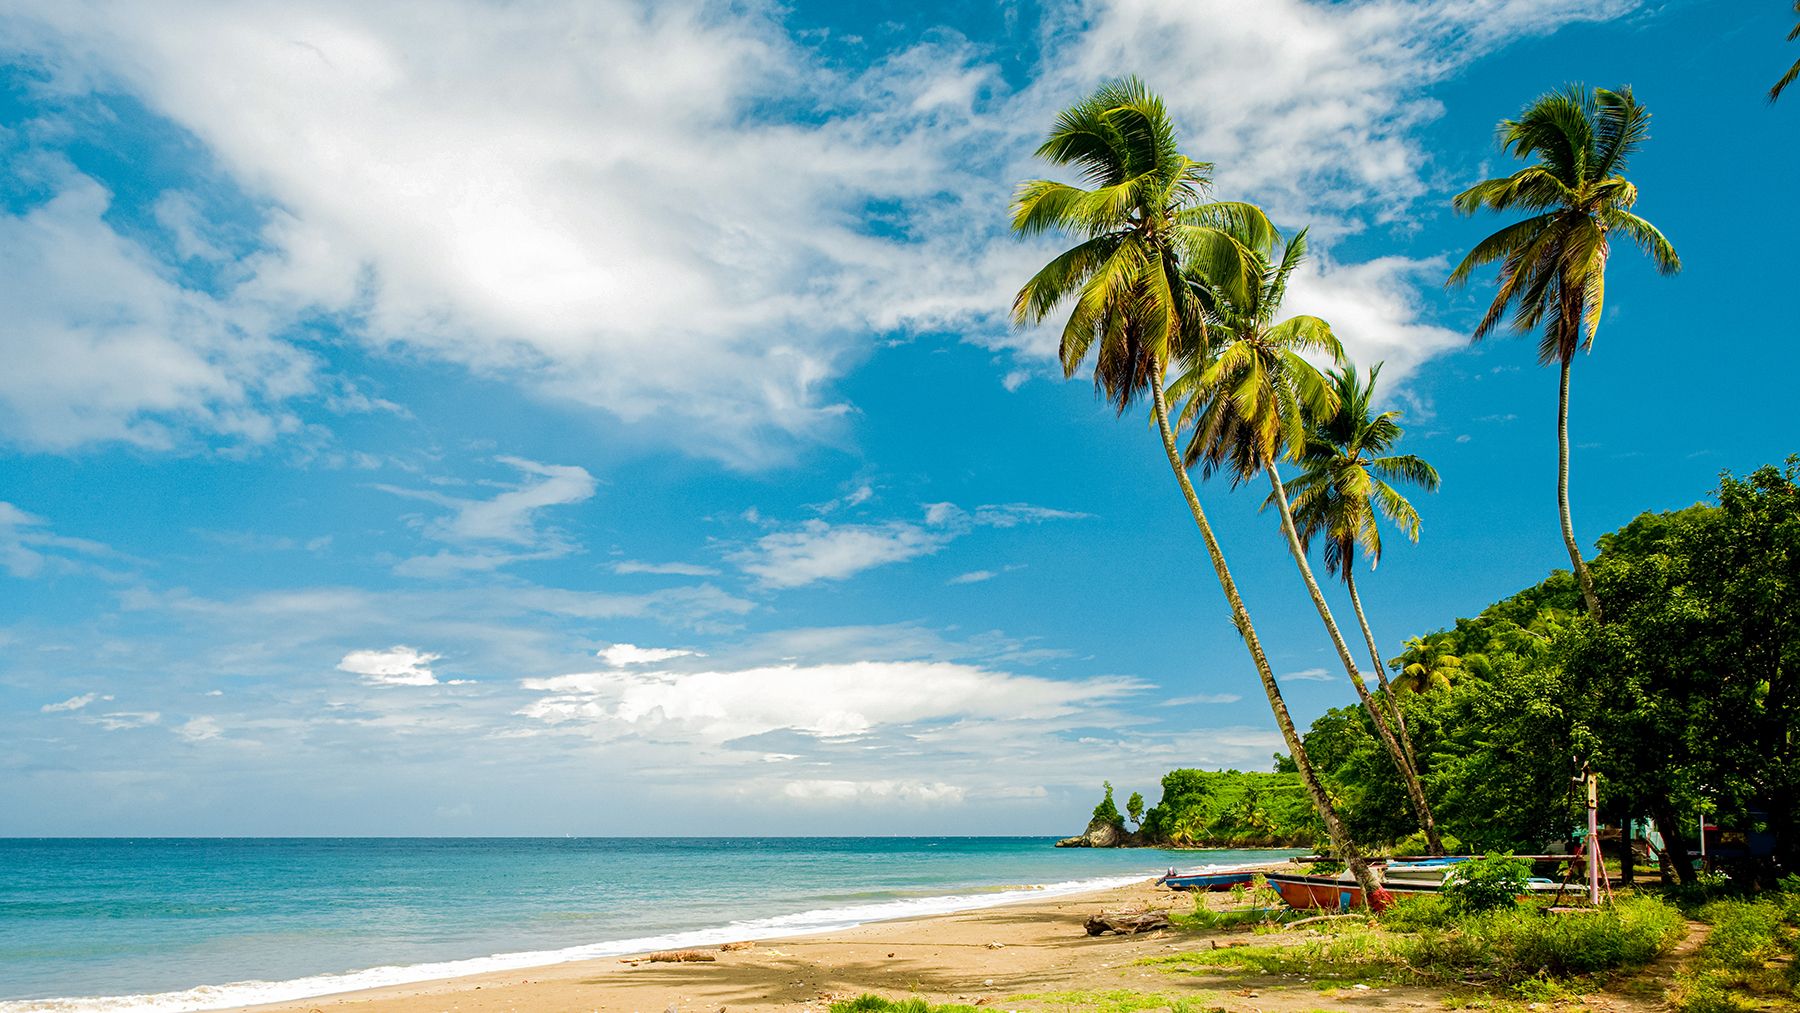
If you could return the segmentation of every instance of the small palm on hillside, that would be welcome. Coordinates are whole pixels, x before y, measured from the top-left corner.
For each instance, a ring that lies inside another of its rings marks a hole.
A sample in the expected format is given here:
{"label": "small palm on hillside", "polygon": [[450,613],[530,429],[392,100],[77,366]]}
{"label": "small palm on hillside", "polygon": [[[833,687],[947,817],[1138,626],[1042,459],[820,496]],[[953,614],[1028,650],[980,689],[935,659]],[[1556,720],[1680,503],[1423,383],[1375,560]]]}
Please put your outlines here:
{"label": "small palm on hillside", "polygon": [[1616,91],[1572,87],[1537,98],[1518,118],[1501,123],[1502,144],[1514,157],[1535,161],[1511,175],[1482,181],[1454,198],[1458,212],[1525,210],[1534,214],[1483,239],[1451,273],[1450,284],[1464,284],[1478,266],[1501,263],[1497,294],[1473,333],[1473,341],[1482,340],[1511,315],[1511,327],[1522,334],[1541,329],[1539,361],[1560,364],[1558,498],[1563,539],[1590,615],[1601,616],[1599,602],[1574,532],[1569,500],[1568,407],[1570,368],[1576,352],[1591,348],[1603,309],[1605,274],[1612,236],[1622,235],[1645,251],[1664,274],[1678,272],[1681,263],[1672,245],[1650,222],[1632,212],[1639,191],[1623,174],[1630,157],[1648,137],[1649,114],[1627,88]]}
{"label": "small palm on hillside", "polygon": [[1393,698],[1380,655],[1356,587],[1355,570],[1359,552],[1373,570],[1382,556],[1382,538],[1378,518],[1385,518],[1412,542],[1418,539],[1420,520],[1417,510],[1391,483],[1406,483],[1430,492],[1437,490],[1440,478],[1434,468],[1416,455],[1390,453],[1403,434],[1397,411],[1374,412],[1374,391],[1381,366],[1371,367],[1365,383],[1354,366],[1346,365],[1327,374],[1337,400],[1336,412],[1314,419],[1299,457],[1300,474],[1289,484],[1292,507],[1301,541],[1309,549],[1314,538],[1322,538],[1326,572],[1344,580],[1382,689],[1388,693],[1399,737],[1410,758],[1416,762],[1400,708]]}
{"label": "small palm on hillside", "polygon": [[1400,692],[1420,693],[1450,688],[1460,679],[1467,669],[1465,658],[1453,653],[1454,645],[1444,633],[1427,636],[1410,638],[1404,642],[1402,655],[1389,663],[1399,669],[1393,684]]}
{"label": "small palm on hillside", "polygon": [[[1770,102],[1776,101],[1781,95],[1796,79],[1800,79],[1800,60],[1797,60],[1774,85],[1770,90],[1768,97]],[[1790,42],[1800,38],[1800,24],[1796,24],[1786,37]],[[1793,8],[1796,15],[1800,15],[1800,0],[1795,0]]]}

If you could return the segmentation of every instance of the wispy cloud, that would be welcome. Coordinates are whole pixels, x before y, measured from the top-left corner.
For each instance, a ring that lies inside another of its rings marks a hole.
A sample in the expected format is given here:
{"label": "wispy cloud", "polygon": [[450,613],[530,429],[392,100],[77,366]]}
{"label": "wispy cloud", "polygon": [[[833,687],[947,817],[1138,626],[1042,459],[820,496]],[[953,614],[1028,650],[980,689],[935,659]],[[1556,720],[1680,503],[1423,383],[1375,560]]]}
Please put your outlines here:
{"label": "wispy cloud", "polygon": [[83,709],[98,700],[110,701],[114,699],[111,695],[103,696],[95,692],[88,692],[54,703],[44,705],[39,709],[43,713],[62,713],[78,711]]}
{"label": "wispy cloud", "polygon": [[1283,680],[1328,682],[1336,680],[1335,676],[1322,667],[1313,667],[1294,671],[1282,673],[1279,678]]}
{"label": "wispy cloud", "polygon": [[664,562],[658,563],[630,560],[622,560],[609,565],[612,572],[620,574],[644,574],[694,576],[709,576],[716,575],[720,572],[717,568],[703,565],[678,562]]}
{"label": "wispy cloud", "polygon": [[517,470],[525,477],[485,500],[456,497],[431,490],[382,485],[377,487],[397,495],[429,502],[448,509],[447,513],[418,522],[424,537],[453,546],[432,555],[411,557],[396,567],[397,572],[415,576],[439,576],[469,571],[488,571],[519,561],[556,558],[575,551],[576,546],[558,529],[541,524],[539,513],[548,508],[583,502],[593,497],[598,483],[590,473],[578,466],[544,464],[516,457],[501,457],[496,460]]}
{"label": "wispy cloud", "polygon": [[727,558],[769,588],[791,588],[829,580],[843,580],[872,568],[931,555],[978,528],[1008,528],[1047,521],[1086,518],[1086,514],[1025,504],[982,505],[970,511],[947,501],[923,505],[923,520],[833,524],[818,518],[759,537],[751,546],[731,553]]}

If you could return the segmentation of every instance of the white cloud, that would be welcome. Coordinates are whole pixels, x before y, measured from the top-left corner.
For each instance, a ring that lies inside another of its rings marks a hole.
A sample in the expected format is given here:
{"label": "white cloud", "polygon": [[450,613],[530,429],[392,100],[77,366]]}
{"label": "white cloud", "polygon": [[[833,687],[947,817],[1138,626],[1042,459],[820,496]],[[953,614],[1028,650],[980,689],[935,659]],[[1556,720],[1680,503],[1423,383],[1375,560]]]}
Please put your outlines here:
{"label": "white cloud", "polygon": [[596,654],[612,667],[621,667],[657,663],[683,657],[701,656],[696,652],[689,650],[661,648],[643,648],[627,643],[614,643]]}
{"label": "white cloud", "polygon": [[954,537],[953,533],[906,522],[831,525],[821,519],[803,522],[798,528],[770,533],[757,540],[753,549],[733,553],[729,558],[769,587],[786,588],[802,586],[824,580],[843,580],[865,570],[890,563],[901,562],[937,552]]}
{"label": "white cloud", "polygon": [[963,585],[988,581],[998,576],[997,572],[992,570],[975,570],[952,577],[947,583],[951,585]]}
{"label": "white cloud", "polygon": [[114,698],[110,695],[103,696],[97,693],[90,692],[68,698],[60,702],[43,705],[40,709],[41,713],[77,712],[98,700],[110,701]]}
{"label": "white cloud", "polygon": [[834,525],[819,518],[803,522],[800,526],[763,535],[751,547],[731,553],[727,558],[771,588],[791,588],[826,580],[844,580],[867,569],[933,554],[978,527],[1005,528],[1051,520],[1086,518],[1087,514],[1022,504],[982,505],[970,511],[948,502],[925,504],[923,522],[896,521]]}
{"label": "white cloud", "polygon": [[1314,667],[1285,673],[1280,676],[1281,680],[1327,682],[1336,680],[1336,676],[1329,672],[1324,667]]}
{"label": "white cloud", "polygon": [[191,719],[176,728],[176,733],[188,742],[199,742],[219,738],[223,732],[216,718],[208,716],[199,716]]}
{"label": "white cloud", "polygon": [[8,307],[0,326],[0,429],[9,441],[34,449],[65,450],[95,441],[119,441],[154,450],[176,447],[190,430],[243,443],[261,443],[298,428],[298,421],[281,404],[312,389],[313,359],[298,348],[269,337],[257,314],[238,312],[205,293],[185,288],[170,278],[171,271],[104,221],[111,197],[96,181],[68,170],[57,175],[58,192],[48,202],[18,215],[0,214],[0,304]]}
{"label": "white cloud", "polygon": [[160,712],[111,712],[99,715],[88,720],[107,731],[130,730],[158,724],[161,718]]}
{"label": "white cloud", "polygon": [[965,800],[965,788],[940,782],[889,779],[865,781],[833,779],[807,779],[787,782],[783,787],[783,796],[792,800],[833,804],[871,802],[899,802],[926,805],[961,805]]}
{"label": "white cloud", "polygon": [[[752,466],[780,456],[788,442],[824,435],[845,412],[829,388],[885,331],[955,331],[1044,360],[1045,335],[1009,335],[1003,316],[1010,294],[1044,252],[1004,237],[1003,204],[1054,111],[1122,68],[1135,68],[1169,99],[1196,156],[1217,161],[1224,191],[1266,201],[1285,221],[1319,223],[1321,237],[1398,217],[1429,189],[1434,168],[1418,141],[1419,127],[1442,112],[1426,89],[1516,36],[1629,10],[1632,0],[1373,0],[1360,4],[1118,1],[1050,6],[1033,84],[1011,93],[987,50],[944,34],[849,71],[790,38],[775,7],[546,1],[524,7],[446,0],[425,20],[406,8],[341,0],[157,3],[45,0],[0,20],[0,46],[50,71],[52,90],[129,92],[197,138],[222,170],[271,210],[238,285],[222,303],[181,288],[100,220],[105,195],[77,180],[45,208],[6,221],[9,374],[2,392],[17,438],[56,447],[102,438],[168,446],[181,426],[259,441],[293,424],[280,405],[312,387],[308,356],[264,337],[275,323],[331,312],[373,346],[397,345],[618,416],[698,453]],[[1419,305],[1391,293],[1405,269],[1376,266],[1372,298],[1338,305],[1367,319],[1352,341],[1433,341]],[[206,231],[180,196],[157,207],[183,258],[209,254]],[[1415,362],[1433,351],[1408,345],[1393,354]],[[1324,267],[1319,286],[1359,265]]]}
{"label": "white cloud", "polygon": [[421,652],[408,646],[398,645],[384,650],[356,650],[345,655],[336,667],[342,671],[360,675],[369,685],[396,686],[426,686],[438,684],[438,680],[430,667],[431,663],[440,659],[440,655]]}
{"label": "white cloud", "polygon": [[717,742],[789,728],[813,737],[856,736],[884,726],[965,718],[996,720],[1047,720],[1119,700],[1139,691],[1143,685],[1134,679],[1107,677],[1070,681],[1017,675],[948,662],[859,661],[810,665],[784,664],[743,669],[684,673],[618,670],[523,680],[522,687],[547,694],[520,713],[553,724],[577,721],[686,730],[705,741]]}
{"label": "white cloud", "polygon": [[646,574],[692,576],[710,576],[719,574],[718,568],[702,565],[677,562],[656,563],[630,560],[624,560],[613,563],[610,568],[616,574]]}
{"label": "white cloud", "polygon": [[1308,260],[1295,272],[1284,306],[1285,313],[1318,315],[1331,323],[1335,335],[1343,343],[1348,358],[1363,368],[1383,362],[1382,379],[1386,385],[1400,382],[1422,362],[1468,343],[1466,334],[1422,321],[1425,313],[1419,287],[1440,284],[1448,268],[1444,259],[1417,260],[1400,257],[1385,257],[1357,264],[1337,265],[1318,259]]}
{"label": "white cloud", "polygon": [[546,508],[583,502],[593,497],[597,484],[592,475],[580,466],[544,464],[516,457],[501,457],[496,460],[523,473],[524,480],[487,499],[458,498],[433,491],[381,486],[386,491],[446,507],[451,512],[422,524],[421,531],[428,538],[450,544],[456,548],[403,561],[396,569],[401,573],[417,576],[439,576],[464,571],[489,571],[516,561],[559,557],[576,549],[558,530],[540,526],[538,514]]}
{"label": "white cloud", "polygon": [[47,569],[65,571],[89,568],[83,557],[106,557],[116,555],[108,546],[90,540],[56,535],[49,527],[46,520],[31,514],[8,502],[0,501],[0,568],[15,577],[26,578],[37,576]]}
{"label": "white cloud", "polygon": [[[1197,694],[1169,699],[1162,702],[1161,707],[1175,707],[1197,705],[1218,705],[1234,703],[1242,699],[1239,694],[1227,693],[1209,693],[1205,694]],[[1288,676],[1288,678],[1297,678],[1300,676]]]}

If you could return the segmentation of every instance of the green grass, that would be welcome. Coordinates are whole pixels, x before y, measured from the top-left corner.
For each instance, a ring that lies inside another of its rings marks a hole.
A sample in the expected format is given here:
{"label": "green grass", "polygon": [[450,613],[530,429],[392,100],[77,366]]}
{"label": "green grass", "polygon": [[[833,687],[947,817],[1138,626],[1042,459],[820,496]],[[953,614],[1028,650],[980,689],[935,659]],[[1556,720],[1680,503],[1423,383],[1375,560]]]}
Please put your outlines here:
{"label": "green grass", "polygon": [[987,1010],[977,1010],[975,1006],[956,1004],[929,1004],[925,1000],[915,997],[899,1000],[890,1000],[877,995],[866,993],[854,999],[835,1002],[830,1005],[830,1013],[991,1013]]}
{"label": "green grass", "polygon": [[1061,1008],[1076,1008],[1093,1013],[1138,1013],[1149,1010],[1168,1010],[1172,1013],[1216,1013],[1224,1008],[1209,1003],[1210,996],[1205,994],[1185,997],[1178,997],[1127,990],[1101,991],[1076,991],[1019,995],[1011,998],[1009,1002],[1027,1002]]}
{"label": "green grass", "polygon": [[1764,1008],[1772,1004],[1791,1005],[1800,1001],[1800,978],[1795,961],[1800,954],[1800,893],[1785,890],[1750,898],[1713,900],[1700,906],[1694,915],[1711,926],[1709,937],[1697,950],[1693,966],[1679,975],[1669,997],[1679,1013],[1737,1013]]}
{"label": "green grass", "polygon": [[1552,916],[1533,906],[1461,916],[1436,905],[1410,903],[1383,917],[1378,925],[1352,919],[1323,924],[1329,934],[1296,943],[1207,950],[1151,958],[1144,962],[1171,972],[1208,973],[1238,972],[1303,978],[1321,988],[1361,982],[1482,985],[1513,990],[1547,989],[1551,983],[1648,964],[1671,949],[1683,934],[1685,921],[1677,909],[1652,897],[1635,897],[1596,913]]}

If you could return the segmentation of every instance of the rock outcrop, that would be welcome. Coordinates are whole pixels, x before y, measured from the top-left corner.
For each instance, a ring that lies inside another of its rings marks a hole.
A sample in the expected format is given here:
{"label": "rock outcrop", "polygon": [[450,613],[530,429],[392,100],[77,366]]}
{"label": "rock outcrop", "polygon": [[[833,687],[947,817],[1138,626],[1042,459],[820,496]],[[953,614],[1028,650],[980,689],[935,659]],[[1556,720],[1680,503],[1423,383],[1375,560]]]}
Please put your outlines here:
{"label": "rock outcrop", "polygon": [[1109,822],[1097,817],[1092,820],[1083,834],[1057,841],[1056,847],[1092,847],[1105,848],[1141,846],[1138,835],[1129,831],[1121,824]]}

